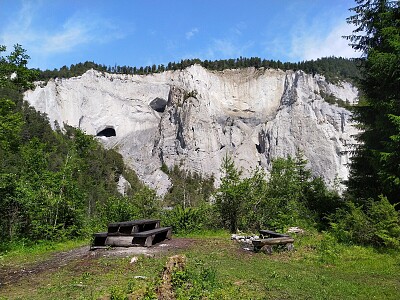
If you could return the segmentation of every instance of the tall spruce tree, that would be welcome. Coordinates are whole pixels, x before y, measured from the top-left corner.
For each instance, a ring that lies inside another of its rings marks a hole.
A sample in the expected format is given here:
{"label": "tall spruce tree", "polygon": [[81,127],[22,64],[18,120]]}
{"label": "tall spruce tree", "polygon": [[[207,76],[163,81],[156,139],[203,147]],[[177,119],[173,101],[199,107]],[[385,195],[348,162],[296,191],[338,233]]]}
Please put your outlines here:
{"label": "tall spruce tree", "polygon": [[347,37],[353,48],[362,52],[362,68],[363,78],[361,84],[361,92],[360,103],[354,110],[354,115],[362,131],[358,137],[359,145],[356,147],[351,166],[351,174],[348,184],[349,192],[355,197],[363,201],[369,198],[376,198],[381,194],[386,195],[392,203],[398,202],[400,194],[400,16],[399,1],[381,0],[356,0],[357,6],[351,9],[355,14],[347,19],[348,23],[353,24],[356,28],[351,35]]}

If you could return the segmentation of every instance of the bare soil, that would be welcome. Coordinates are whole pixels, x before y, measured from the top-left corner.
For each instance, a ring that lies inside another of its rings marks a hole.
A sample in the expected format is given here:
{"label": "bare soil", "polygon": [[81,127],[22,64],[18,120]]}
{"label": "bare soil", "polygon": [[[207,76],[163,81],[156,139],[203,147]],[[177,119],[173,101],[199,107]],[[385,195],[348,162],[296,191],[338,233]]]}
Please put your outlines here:
{"label": "bare soil", "polygon": [[23,278],[34,276],[45,271],[46,272],[62,268],[75,261],[79,260],[84,262],[101,257],[124,257],[144,255],[149,256],[153,256],[160,253],[169,253],[174,254],[178,252],[182,249],[186,249],[196,242],[194,239],[180,238],[172,238],[174,239],[164,241],[148,248],[144,247],[118,247],[97,249],[91,250],[89,246],[80,247],[69,251],[52,253],[49,258],[43,261],[36,263],[32,263],[17,267],[9,266],[0,266],[0,289],[8,285],[16,283]]}

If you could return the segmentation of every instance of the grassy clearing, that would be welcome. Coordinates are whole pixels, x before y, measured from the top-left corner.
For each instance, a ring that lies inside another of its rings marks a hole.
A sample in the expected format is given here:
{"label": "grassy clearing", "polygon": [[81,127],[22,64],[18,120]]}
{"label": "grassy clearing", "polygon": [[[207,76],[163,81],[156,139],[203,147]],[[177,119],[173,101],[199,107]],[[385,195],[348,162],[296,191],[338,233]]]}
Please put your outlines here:
{"label": "grassy clearing", "polygon": [[49,255],[62,251],[68,251],[77,247],[84,246],[89,244],[89,240],[67,240],[69,241],[60,242],[56,243],[48,241],[37,242],[35,245],[28,245],[22,242],[14,243],[16,244],[9,248],[13,250],[0,252],[0,267],[4,267],[8,265],[13,266],[17,266],[37,262],[48,259]]}
{"label": "grassy clearing", "polygon": [[[400,255],[396,253],[381,253],[371,248],[338,245],[327,235],[308,235],[297,238],[295,243],[296,251],[292,252],[277,251],[270,255],[242,250],[237,243],[230,241],[226,232],[211,233],[202,233],[189,236],[197,241],[189,248],[179,252],[187,257],[187,271],[176,274],[173,281],[180,299],[186,299],[197,294],[193,299],[200,299],[200,294],[209,299],[400,299]],[[143,256],[134,264],[130,264],[130,257],[103,257],[79,259],[71,262],[62,268],[42,272],[21,280],[0,290],[0,299],[153,299],[155,287],[159,284],[163,268],[168,257],[177,253],[165,252],[150,258]],[[12,256],[15,264],[21,265],[19,255]]]}

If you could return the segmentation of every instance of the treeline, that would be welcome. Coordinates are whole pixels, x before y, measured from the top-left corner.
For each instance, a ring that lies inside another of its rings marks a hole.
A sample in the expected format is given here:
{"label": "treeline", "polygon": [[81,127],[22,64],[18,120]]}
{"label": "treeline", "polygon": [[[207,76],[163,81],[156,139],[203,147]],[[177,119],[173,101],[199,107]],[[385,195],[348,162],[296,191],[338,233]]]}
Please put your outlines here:
{"label": "treeline", "polygon": [[328,57],[315,60],[305,61],[294,63],[262,59],[258,57],[244,58],[246,57],[240,57],[236,59],[211,60],[189,59],[185,59],[178,62],[171,62],[166,65],[162,64],[142,67],[120,66],[119,65],[111,66],[103,65],[88,61],[84,63],[72,64],[70,67],[64,66],[59,69],[39,71],[39,80],[47,80],[51,78],[68,78],[81,75],[91,68],[99,71],[118,74],[145,75],[173,70],[181,70],[197,63],[207,69],[221,71],[227,69],[238,69],[250,67],[289,70],[302,70],[307,73],[324,75],[328,81],[333,82],[340,80],[357,81],[360,77],[360,73],[357,66],[360,62],[355,59],[347,59],[339,57]]}

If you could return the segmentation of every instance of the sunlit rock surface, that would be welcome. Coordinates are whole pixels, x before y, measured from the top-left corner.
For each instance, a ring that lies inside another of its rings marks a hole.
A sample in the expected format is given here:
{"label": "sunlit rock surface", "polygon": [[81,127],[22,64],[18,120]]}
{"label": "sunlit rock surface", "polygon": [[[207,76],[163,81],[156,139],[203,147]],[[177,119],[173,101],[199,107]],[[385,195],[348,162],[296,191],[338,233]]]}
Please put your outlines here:
{"label": "sunlit rock surface", "polygon": [[357,132],[351,121],[351,113],[346,109],[325,102],[322,96],[331,95],[351,105],[357,101],[357,89],[345,81],[335,85],[327,82],[322,75],[313,76],[300,72],[250,68],[218,72],[206,70],[197,64],[181,71],[170,71],[146,76],[111,74],[91,70],[76,78],[51,80],[45,87],[37,86],[35,90],[26,92],[25,99],[38,110],[47,114],[52,124],[56,121],[62,127],[64,123],[83,129],[88,134],[97,135],[107,148],[115,148],[146,184],[157,189],[159,194],[164,194],[170,186],[168,176],[159,169],[164,162],[168,167],[178,164],[187,169],[207,175],[213,174],[219,179],[221,161],[226,154],[230,155],[246,174],[259,165],[268,171],[274,158],[292,156],[299,150],[303,152],[314,174],[323,177],[328,184],[333,184],[335,178],[344,179],[348,177],[349,150],[355,142],[352,136]]}

